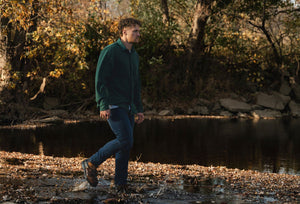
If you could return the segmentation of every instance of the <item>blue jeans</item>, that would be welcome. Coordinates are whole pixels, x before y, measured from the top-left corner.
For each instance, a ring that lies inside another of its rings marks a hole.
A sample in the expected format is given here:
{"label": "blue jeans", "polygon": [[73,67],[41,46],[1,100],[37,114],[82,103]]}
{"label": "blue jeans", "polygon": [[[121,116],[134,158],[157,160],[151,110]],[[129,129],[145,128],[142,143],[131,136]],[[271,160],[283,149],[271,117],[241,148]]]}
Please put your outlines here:
{"label": "blue jeans", "polygon": [[108,142],[93,155],[89,159],[92,164],[97,167],[105,161],[105,160],[115,154],[115,185],[122,185],[127,183],[128,169],[128,163],[131,149],[133,145],[133,137],[134,119],[134,115],[127,110],[120,108],[111,109],[111,114],[108,122],[112,130],[116,137],[115,139]]}

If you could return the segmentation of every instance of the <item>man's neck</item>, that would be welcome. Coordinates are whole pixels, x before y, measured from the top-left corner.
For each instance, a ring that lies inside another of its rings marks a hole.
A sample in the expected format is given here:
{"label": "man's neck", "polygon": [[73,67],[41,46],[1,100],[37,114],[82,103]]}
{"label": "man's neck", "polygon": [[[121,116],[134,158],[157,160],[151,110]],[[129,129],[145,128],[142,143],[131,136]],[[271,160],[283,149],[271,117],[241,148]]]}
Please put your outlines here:
{"label": "man's neck", "polygon": [[121,37],[121,41],[128,50],[131,51],[133,44],[128,42],[127,41],[126,39],[122,38]]}

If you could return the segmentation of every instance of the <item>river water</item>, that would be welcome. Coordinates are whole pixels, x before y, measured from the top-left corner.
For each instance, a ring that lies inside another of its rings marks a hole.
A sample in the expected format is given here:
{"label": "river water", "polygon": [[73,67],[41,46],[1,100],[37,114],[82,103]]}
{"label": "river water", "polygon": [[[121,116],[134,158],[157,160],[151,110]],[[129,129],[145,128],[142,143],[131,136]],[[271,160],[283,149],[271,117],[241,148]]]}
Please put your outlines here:
{"label": "river water", "polygon": [[[300,175],[300,119],[260,120],[256,121],[250,120],[228,119],[177,119],[173,120],[155,119],[150,120],[146,120],[141,124],[136,126],[134,132],[134,145],[131,155],[131,160],[138,160],[144,162],[153,162],[179,164],[195,164],[207,166],[225,166],[229,168],[233,168],[257,170],[261,172],[287,173]],[[0,129],[0,150],[5,151],[13,151],[36,154],[41,154],[62,157],[72,157],[79,156],[88,157],[96,151],[113,137],[110,128],[106,122],[98,121],[100,122],[88,122],[65,125],[57,125],[49,127],[26,130],[14,129]]]}

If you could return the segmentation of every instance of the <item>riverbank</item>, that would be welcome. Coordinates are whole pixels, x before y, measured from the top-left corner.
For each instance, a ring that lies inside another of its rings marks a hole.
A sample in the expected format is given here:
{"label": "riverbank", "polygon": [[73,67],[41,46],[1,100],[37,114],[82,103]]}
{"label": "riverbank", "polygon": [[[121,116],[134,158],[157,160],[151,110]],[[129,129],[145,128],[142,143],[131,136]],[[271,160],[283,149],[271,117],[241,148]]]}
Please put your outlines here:
{"label": "riverbank", "polygon": [[0,190],[0,199],[5,202],[16,203],[24,202],[29,203],[141,203],[181,203],[194,202],[199,203],[209,202],[222,203],[296,203],[300,202],[300,176],[284,174],[262,173],[255,171],[233,169],[229,169],[225,167],[207,167],[196,165],[174,165],[154,163],[144,163],[136,161],[131,161],[129,165],[129,180],[131,192],[127,194],[117,194],[113,189],[111,183],[114,173],[114,159],[109,159],[97,169],[100,177],[99,185],[95,188],[89,187],[84,181],[80,163],[85,158],[64,158],[40,155],[35,155],[0,151]]}
{"label": "riverbank", "polygon": [[[283,91],[290,87],[281,88],[279,92],[259,92],[251,94],[245,94],[248,96],[240,96],[233,93],[229,93],[214,99],[209,100],[202,98],[195,98],[187,101],[182,99],[175,98],[163,101],[155,102],[151,100],[143,99],[144,114],[149,117],[201,117],[205,118],[209,117],[222,118],[247,118],[255,120],[264,119],[295,118],[300,118],[300,86],[298,91],[293,92],[289,91]],[[53,101],[58,101],[58,98],[45,97],[43,106],[30,105],[14,103],[0,103],[0,125],[16,125],[24,123],[51,122],[61,122],[61,120],[96,120],[100,116],[96,115],[98,111],[95,106],[94,97],[82,104],[78,104],[79,108],[75,107],[70,108],[66,105],[53,103]],[[56,117],[55,121],[52,120]]]}

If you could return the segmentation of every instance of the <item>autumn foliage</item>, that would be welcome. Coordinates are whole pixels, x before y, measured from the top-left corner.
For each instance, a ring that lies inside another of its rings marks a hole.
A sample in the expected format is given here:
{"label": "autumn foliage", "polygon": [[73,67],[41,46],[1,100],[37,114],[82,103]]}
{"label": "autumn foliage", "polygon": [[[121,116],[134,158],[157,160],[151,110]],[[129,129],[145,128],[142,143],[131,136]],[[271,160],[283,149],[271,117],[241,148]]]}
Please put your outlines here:
{"label": "autumn foliage", "polygon": [[[1,18],[0,31],[1,47],[7,56],[8,61],[3,69],[9,70],[11,78],[6,88],[21,95],[21,100],[29,103],[33,96],[40,90],[42,94],[32,101],[37,103],[45,96],[58,97],[62,104],[74,105],[87,98],[93,99],[94,89],[94,74],[98,56],[102,48],[118,39],[117,28],[117,22],[121,16],[133,16],[143,21],[142,42],[136,46],[141,57],[141,72],[143,79],[143,96],[158,100],[179,96],[212,98],[225,92],[233,91],[244,93],[275,86],[285,79],[297,83],[298,79],[300,50],[299,13],[299,8],[286,1],[254,1],[246,2],[238,0],[228,1],[177,1],[157,0],[149,1],[141,0],[119,1],[111,0],[107,1],[67,0],[60,1],[54,0],[0,0]],[[40,86],[43,81],[47,82],[42,91]]]}

